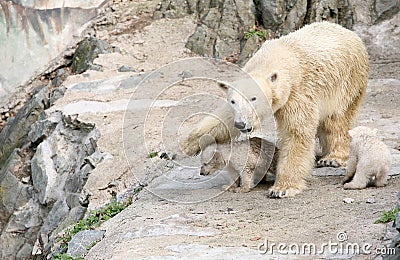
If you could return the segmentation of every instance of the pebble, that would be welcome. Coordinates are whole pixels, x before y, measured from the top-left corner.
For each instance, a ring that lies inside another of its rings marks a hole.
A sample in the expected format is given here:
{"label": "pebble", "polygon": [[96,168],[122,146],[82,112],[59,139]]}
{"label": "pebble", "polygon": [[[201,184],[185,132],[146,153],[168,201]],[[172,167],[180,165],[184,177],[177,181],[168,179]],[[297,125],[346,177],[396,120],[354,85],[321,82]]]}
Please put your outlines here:
{"label": "pebble", "polygon": [[29,175],[28,177],[23,177],[21,180],[23,184],[25,184],[29,183],[30,179]]}
{"label": "pebble", "polygon": [[375,198],[371,198],[373,197],[369,198],[366,200],[367,205],[368,204],[374,204],[376,202]]}
{"label": "pebble", "polygon": [[352,198],[344,198],[343,201],[344,203],[349,204],[353,203],[354,201],[354,199]]}

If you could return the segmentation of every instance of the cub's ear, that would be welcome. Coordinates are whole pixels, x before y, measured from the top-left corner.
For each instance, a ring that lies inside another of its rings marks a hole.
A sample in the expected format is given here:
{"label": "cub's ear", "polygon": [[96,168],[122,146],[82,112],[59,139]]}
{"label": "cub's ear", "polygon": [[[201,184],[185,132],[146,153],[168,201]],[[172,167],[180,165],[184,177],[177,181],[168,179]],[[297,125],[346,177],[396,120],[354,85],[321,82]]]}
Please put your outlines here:
{"label": "cub's ear", "polygon": [[355,133],[354,134],[354,130],[349,130],[348,132],[351,138],[352,137],[353,137]]}
{"label": "cub's ear", "polygon": [[218,85],[222,90],[227,91],[229,88],[229,84],[226,82],[222,81],[218,81]]}

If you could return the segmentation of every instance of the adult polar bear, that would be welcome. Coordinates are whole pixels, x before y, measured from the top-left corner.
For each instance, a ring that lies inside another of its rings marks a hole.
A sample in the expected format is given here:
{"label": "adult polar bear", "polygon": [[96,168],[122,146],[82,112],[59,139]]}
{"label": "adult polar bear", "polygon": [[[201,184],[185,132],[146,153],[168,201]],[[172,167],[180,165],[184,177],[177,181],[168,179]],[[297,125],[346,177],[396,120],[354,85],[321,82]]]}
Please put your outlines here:
{"label": "adult polar bear", "polygon": [[[323,157],[317,162],[317,166],[344,166],[349,154],[349,140],[348,131],[365,95],[369,70],[368,55],[360,38],[353,32],[333,23],[321,22],[308,25],[281,38],[265,42],[255,55],[251,58],[243,68],[258,84],[269,102],[277,124],[277,131],[280,142],[280,148],[275,184],[268,190],[271,197],[289,197],[300,193],[306,186],[306,181],[314,164],[315,156],[315,137],[318,136],[322,147]],[[257,97],[251,95],[253,91],[243,83],[236,88],[241,94],[231,90],[228,91],[228,103],[234,108],[222,107],[215,113],[224,120],[220,121],[214,117],[207,117],[193,130],[182,144],[184,152],[190,156],[200,152],[199,141],[202,136],[208,134],[213,135],[218,143],[228,142],[231,137],[228,133],[235,127],[243,131],[256,131],[255,117],[262,119],[267,110],[258,108]],[[225,123],[232,129],[226,129]],[[247,99],[244,103],[243,97]],[[252,111],[250,116],[248,111]]]}

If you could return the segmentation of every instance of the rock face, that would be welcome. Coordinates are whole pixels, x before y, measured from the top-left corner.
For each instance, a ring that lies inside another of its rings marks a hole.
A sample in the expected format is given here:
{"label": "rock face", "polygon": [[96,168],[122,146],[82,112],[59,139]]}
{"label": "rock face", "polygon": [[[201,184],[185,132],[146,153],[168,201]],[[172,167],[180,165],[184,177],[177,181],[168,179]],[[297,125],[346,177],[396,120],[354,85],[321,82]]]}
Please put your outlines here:
{"label": "rock face", "polygon": [[[239,57],[239,65],[243,65],[259,47],[259,44],[253,44],[254,39],[251,37],[246,41],[243,36],[256,24],[271,32],[272,36],[279,37],[297,29],[308,23],[323,21],[328,21],[340,24],[347,28],[352,29],[354,25],[364,25],[363,31],[359,30],[361,35],[365,35],[364,39],[374,39],[374,34],[384,34],[384,38],[399,34],[389,24],[389,30],[375,30],[366,26],[377,25],[394,17],[400,11],[400,3],[396,0],[385,1],[381,0],[370,0],[366,1],[356,0],[300,0],[294,1],[272,0],[253,0],[235,1],[229,0],[205,1],[163,0],[154,14],[154,18],[177,18],[189,14],[196,13],[198,24],[195,32],[189,39],[186,46],[194,52],[203,56],[220,58],[232,61],[229,57],[235,54]],[[386,49],[393,50],[399,47],[397,43],[396,46],[383,46],[384,50],[378,53],[385,53]],[[253,41],[249,44],[253,47],[249,48],[248,41]],[[390,23],[395,25],[397,20]],[[381,42],[394,42],[385,40]],[[371,43],[379,45],[381,43]]]}
{"label": "rock face", "polygon": [[176,18],[184,16],[186,14],[196,13],[198,21],[198,26],[194,34],[189,38],[186,46],[196,53],[204,56],[211,57],[224,58],[236,53],[240,53],[240,45],[244,35],[244,32],[254,25],[256,21],[255,16],[255,7],[253,2],[249,0],[239,1],[227,0],[209,1],[202,1],[164,0],[153,16],[157,18],[164,17]]}
{"label": "rock face", "polygon": [[59,112],[47,113],[43,111],[49,103],[50,92],[47,87],[42,87],[22,109],[18,114],[15,119],[10,121],[3,130],[0,140],[0,147],[7,147],[2,152],[0,157],[2,161],[0,173],[0,259],[28,259],[35,255],[44,254],[49,251],[58,232],[73,222],[82,218],[88,205],[88,198],[83,188],[90,173],[102,159],[96,143],[100,135],[94,125],[81,122],[72,116],[66,116]]}
{"label": "rock face", "polygon": [[72,59],[72,73],[81,73],[89,69],[99,70],[99,67],[93,64],[93,61],[101,54],[109,53],[114,52],[114,48],[106,43],[94,37],[90,37],[85,39],[79,43],[77,48]]}
{"label": "rock face", "polygon": [[[390,78],[398,78],[398,69],[400,66],[400,52],[398,51],[400,47],[400,30],[397,28],[400,23],[400,2],[397,0],[382,1],[384,0],[370,0],[366,1],[356,0],[350,0],[350,2],[354,7],[354,14],[353,18],[355,22],[353,29],[355,31],[359,34],[365,43],[370,56],[371,66],[371,78],[383,77]],[[384,74],[377,75],[375,71],[380,71]]]}

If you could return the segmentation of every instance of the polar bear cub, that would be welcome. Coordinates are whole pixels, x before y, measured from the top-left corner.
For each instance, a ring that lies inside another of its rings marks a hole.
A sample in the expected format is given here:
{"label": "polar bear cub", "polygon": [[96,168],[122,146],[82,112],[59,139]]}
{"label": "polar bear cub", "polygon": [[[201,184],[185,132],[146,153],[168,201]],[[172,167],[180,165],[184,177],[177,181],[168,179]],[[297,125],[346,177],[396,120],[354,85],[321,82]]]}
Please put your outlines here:
{"label": "polar bear cub", "polygon": [[347,163],[346,174],[343,181],[345,189],[363,189],[369,184],[379,187],[384,186],[387,184],[388,173],[391,165],[391,155],[387,146],[377,138],[377,129],[373,129],[363,126],[359,126],[349,131],[350,139],[350,155]]}
{"label": "polar bear cub", "polygon": [[219,144],[216,149],[214,145],[210,145],[202,149],[201,158],[201,165],[200,175],[208,175],[212,174],[218,170],[225,168],[236,181],[233,184],[226,187],[227,191],[238,192],[248,192],[258,184],[262,179],[266,178],[266,173],[269,172],[275,175],[277,160],[277,149],[273,143],[259,138],[255,137],[248,140],[240,141],[235,141],[231,143]]}

